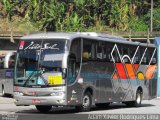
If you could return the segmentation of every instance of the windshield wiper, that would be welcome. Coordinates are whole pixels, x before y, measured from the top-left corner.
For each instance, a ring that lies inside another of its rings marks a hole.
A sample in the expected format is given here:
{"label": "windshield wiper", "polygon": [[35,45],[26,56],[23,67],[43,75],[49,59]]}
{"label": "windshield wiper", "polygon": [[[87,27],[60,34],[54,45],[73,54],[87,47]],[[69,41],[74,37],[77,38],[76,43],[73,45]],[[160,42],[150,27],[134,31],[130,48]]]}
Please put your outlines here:
{"label": "windshield wiper", "polygon": [[[36,82],[38,79],[38,75],[41,79],[42,77],[43,83],[44,81],[45,86],[49,86],[49,84],[47,82],[44,78],[42,74],[42,73],[39,72],[38,74],[38,70],[36,74],[37,76]],[[34,75],[35,71],[33,71],[29,77],[28,77],[23,86],[24,87],[25,87],[32,76]]]}
{"label": "windshield wiper", "polygon": [[33,75],[35,71],[33,71],[27,79],[24,84],[23,87],[25,87],[30,79]]}
{"label": "windshield wiper", "polygon": [[42,79],[46,86],[49,86],[48,82],[46,81],[41,72],[40,74],[39,72],[40,76],[39,74],[40,78],[42,78]]}

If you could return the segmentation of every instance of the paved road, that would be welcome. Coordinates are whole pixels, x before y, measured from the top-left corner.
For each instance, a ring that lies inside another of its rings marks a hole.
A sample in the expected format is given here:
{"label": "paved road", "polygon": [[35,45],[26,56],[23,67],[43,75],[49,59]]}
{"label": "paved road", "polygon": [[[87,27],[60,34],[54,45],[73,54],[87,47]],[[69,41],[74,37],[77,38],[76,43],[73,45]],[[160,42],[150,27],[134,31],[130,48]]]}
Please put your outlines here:
{"label": "paved road", "polygon": [[[99,116],[97,116],[101,118],[98,118],[94,115],[105,114],[113,114],[111,115],[120,114],[160,114],[160,99],[156,99],[148,101],[143,101],[143,103],[141,107],[137,108],[129,108],[122,104],[115,103],[106,108],[101,108],[93,107],[91,112],[84,112],[76,113],[74,109],[75,108],[62,108],[64,107],[57,108],[53,108],[53,110],[47,114],[42,114],[38,112],[37,111],[34,106],[15,106],[13,102],[15,101],[11,98],[4,98],[0,97],[0,120],[41,120],[77,120],[93,119],[103,119]],[[158,120],[160,119],[160,115],[157,117],[159,117]],[[108,118],[107,120],[109,120]]]}

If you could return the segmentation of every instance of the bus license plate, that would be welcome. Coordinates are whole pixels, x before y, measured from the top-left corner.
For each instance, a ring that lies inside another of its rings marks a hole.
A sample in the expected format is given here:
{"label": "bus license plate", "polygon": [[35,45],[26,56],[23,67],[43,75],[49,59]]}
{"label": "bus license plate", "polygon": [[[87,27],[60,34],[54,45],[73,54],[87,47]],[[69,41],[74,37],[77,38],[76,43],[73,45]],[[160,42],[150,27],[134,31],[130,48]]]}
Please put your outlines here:
{"label": "bus license plate", "polygon": [[41,103],[41,100],[35,99],[34,100],[33,98],[32,103]]}

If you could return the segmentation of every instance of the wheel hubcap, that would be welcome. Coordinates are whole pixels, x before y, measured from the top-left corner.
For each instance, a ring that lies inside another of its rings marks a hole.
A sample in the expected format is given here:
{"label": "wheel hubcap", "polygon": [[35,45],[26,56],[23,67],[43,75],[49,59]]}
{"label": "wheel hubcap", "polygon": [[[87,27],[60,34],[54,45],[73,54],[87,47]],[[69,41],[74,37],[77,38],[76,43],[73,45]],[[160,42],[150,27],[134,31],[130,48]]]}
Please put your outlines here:
{"label": "wheel hubcap", "polygon": [[141,95],[139,93],[137,96],[137,103],[140,104],[141,100]]}
{"label": "wheel hubcap", "polygon": [[4,95],[4,89],[2,89],[2,95]]}
{"label": "wheel hubcap", "polygon": [[83,105],[85,108],[89,106],[90,102],[90,101],[88,96],[84,96],[83,101]]}

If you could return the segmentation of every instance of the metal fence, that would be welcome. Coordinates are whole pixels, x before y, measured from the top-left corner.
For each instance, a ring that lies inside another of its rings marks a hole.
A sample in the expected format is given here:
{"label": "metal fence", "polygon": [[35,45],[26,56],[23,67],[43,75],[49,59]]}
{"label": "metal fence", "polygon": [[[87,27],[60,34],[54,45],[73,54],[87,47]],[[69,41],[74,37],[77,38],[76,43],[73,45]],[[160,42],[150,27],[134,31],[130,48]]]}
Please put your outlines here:
{"label": "metal fence", "polygon": [[[138,32],[130,31],[122,32],[108,31],[104,31],[106,32],[102,32],[104,33],[113,35],[120,36],[124,37],[129,40],[136,41],[149,42],[149,43],[153,41],[155,37],[156,37],[160,36],[160,31],[156,31],[152,32],[149,31],[145,32]],[[4,39],[9,40],[12,42],[14,42],[14,40],[19,40],[20,38],[21,37],[25,35],[33,33],[34,32],[29,32],[25,33],[27,32],[10,31],[0,31],[0,39]]]}

